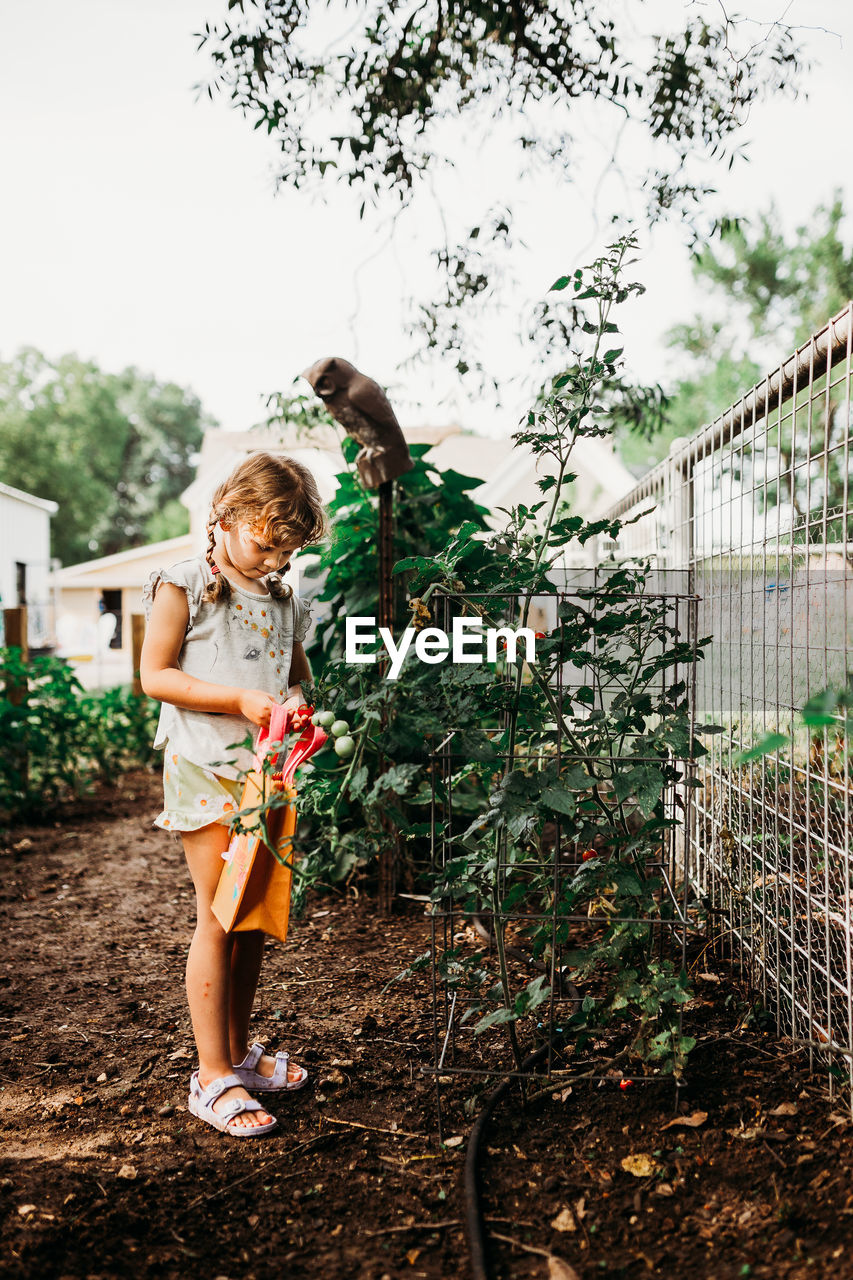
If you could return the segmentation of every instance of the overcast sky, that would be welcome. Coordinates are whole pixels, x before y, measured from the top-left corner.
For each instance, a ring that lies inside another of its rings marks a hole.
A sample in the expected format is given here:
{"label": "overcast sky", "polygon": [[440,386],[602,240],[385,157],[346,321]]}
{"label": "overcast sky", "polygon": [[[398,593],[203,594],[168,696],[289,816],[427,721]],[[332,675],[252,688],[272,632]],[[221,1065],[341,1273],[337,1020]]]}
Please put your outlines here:
{"label": "overcast sky", "polygon": [[[448,370],[403,374],[396,367],[412,349],[403,332],[403,298],[429,286],[431,269],[424,258],[431,220],[404,223],[392,237],[388,224],[359,223],[346,196],[324,206],[299,193],[273,191],[274,147],[224,103],[197,102],[192,87],[209,69],[191,34],[226,10],[222,0],[0,0],[0,167],[4,192],[0,206],[0,359],[29,344],[55,357],[70,350],[116,370],[128,364],[192,387],[222,426],[241,430],[262,418],[265,394],[289,387],[293,377],[322,354],[346,355],[391,389],[403,423],[455,421],[494,434],[514,429],[521,407],[518,389],[509,389],[500,408],[471,398]],[[853,26],[851,0],[742,0],[739,10],[762,22],[786,12],[818,66],[808,78],[810,98],[755,108],[749,126],[751,162],[718,177],[720,209],[748,215],[776,200],[787,226],[794,227],[839,186],[849,193],[853,149],[847,135]],[[584,113],[583,182],[556,191],[552,184],[505,190],[499,164],[472,165],[458,189],[447,188],[450,210],[463,222],[481,184],[520,211],[529,237],[517,308],[542,295],[556,276],[588,259],[608,237],[608,215],[628,200],[617,172],[602,177],[610,138],[597,134],[597,117]],[[691,280],[682,231],[674,227],[655,231],[639,269],[649,291],[624,320],[632,369],[652,380],[672,373],[660,336],[704,303]],[[487,336],[512,364],[511,315],[495,318]],[[648,10],[681,8],[674,0],[647,0]]]}

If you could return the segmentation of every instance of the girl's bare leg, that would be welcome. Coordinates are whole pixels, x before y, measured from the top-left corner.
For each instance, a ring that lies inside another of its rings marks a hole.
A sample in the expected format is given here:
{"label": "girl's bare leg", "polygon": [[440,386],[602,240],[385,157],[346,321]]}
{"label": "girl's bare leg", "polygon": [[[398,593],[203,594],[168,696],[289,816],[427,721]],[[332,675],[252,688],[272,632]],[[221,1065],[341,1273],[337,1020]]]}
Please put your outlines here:
{"label": "girl's bare leg", "polygon": [[233,933],[233,946],[231,956],[231,1001],[229,1030],[232,1057],[235,1064],[241,1062],[248,1051],[250,1017],[255,998],[264,949],[264,935],[259,930]]}
{"label": "girl's bare leg", "polygon": [[[241,1063],[249,1050],[249,1023],[256,992],[263,954],[265,938],[259,930],[233,933],[233,947],[231,959],[231,994],[230,1037],[231,1049],[234,1064]],[[271,1078],[275,1068],[275,1058],[264,1054],[255,1069],[261,1074]],[[288,1065],[288,1079],[295,1081],[301,1077],[300,1068]]]}
{"label": "girl's bare leg", "polygon": [[[232,1074],[233,1066],[229,1031],[232,987],[232,942],[212,912],[212,903],[222,866],[222,855],[229,842],[228,828],[219,824],[212,824],[197,831],[181,833],[187,862],[196,892],[197,906],[197,924],[188,955],[186,975],[187,994],[199,1060],[199,1081],[203,1088],[219,1077]],[[232,1122],[232,1126],[244,1125],[248,1127],[271,1123],[271,1118],[266,1111],[241,1112]],[[249,1099],[252,1095],[244,1088],[234,1086],[212,1104],[217,1113],[225,1102],[237,1098]],[[257,962],[259,967],[261,953],[258,949]],[[250,993],[254,999],[254,985]]]}

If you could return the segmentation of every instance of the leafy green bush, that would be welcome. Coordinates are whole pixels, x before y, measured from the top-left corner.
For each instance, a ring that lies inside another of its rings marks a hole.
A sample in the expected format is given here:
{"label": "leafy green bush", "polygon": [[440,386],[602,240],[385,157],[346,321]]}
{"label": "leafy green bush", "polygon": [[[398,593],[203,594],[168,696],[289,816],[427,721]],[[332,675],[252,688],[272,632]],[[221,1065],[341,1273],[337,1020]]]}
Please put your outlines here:
{"label": "leafy green bush", "polygon": [[[152,746],[159,705],[145,697],[137,698],[126,687],[87,693],[66,661],[50,655],[39,655],[24,663],[19,648],[2,648],[0,656],[0,819],[5,822],[19,821],[43,813],[45,805],[86,793],[95,780],[108,780],[123,770],[153,762],[156,754]],[[26,690],[19,703],[8,695],[16,689]]]}
{"label": "leafy green bush", "polygon": [[[297,870],[297,894],[314,881],[342,882],[358,866],[370,865],[382,852],[427,849],[429,791],[426,772],[431,735],[439,734],[453,711],[454,687],[436,680],[433,669],[408,663],[405,678],[387,682],[378,664],[355,666],[343,662],[345,617],[378,615],[378,496],[364,488],[352,463],[358,446],[347,437],[343,449],[350,469],[338,476],[339,486],[329,508],[331,534],[313,573],[326,579],[316,598],[321,619],[308,654],[318,678],[313,700],[353,724],[357,745],[353,757],[344,765],[330,751],[316,756],[300,788],[300,860]],[[411,446],[415,466],[395,483],[395,551],[402,556],[438,554],[460,526],[486,530],[485,510],[468,495],[482,481],[450,470],[440,471],[429,461],[429,445]],[[405,576],[397,576],[395,633],[409,622],[413,614],[404,597]]]}

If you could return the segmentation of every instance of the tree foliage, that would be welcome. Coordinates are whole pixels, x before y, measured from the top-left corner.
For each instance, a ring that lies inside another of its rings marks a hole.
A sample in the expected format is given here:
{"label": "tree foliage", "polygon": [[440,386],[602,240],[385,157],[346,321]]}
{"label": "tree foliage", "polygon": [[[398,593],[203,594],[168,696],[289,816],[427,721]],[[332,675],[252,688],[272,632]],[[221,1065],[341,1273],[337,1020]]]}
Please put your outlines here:
{"label": "tree foliage", "polygon": [[738,219],[729,220],[718,247],[705,246],[696,258],[696,277],[717,291],[728,307],[733,304],[745,318],[756,340],[769,339],[784,345],[799,344],[853,298],[853,242],[844,243],[845,213],[842,194],[838,190],[829,204],[819,204],[811,218],[788,238],[782,227],[779,213],[774,204],[752,224]]}
{"label": "tree foliage", "polygon": [[[278,143],[280,180],[295,188],[341,183],[362,195],[362,206],[401,207],[430,188],[437,172],[454,166],[447,138],[454,137],[463,160],[498,127],[513,149],[506,176],[524,179],[541,168],[570,179],[577,176],[578,104],[587,103],[644,139],[650,162],[642,176],[652,219],[673,211],[694,216],[708,187],[695,179],[693,161],[733,164],[749,109],[759,97],[794,87],[801,65],[791,31],[780,22],[761,28],[697,6],[686,5],[680,22],[648,30],[648,6],[629,4],[616,21],[609,6],[589,0],[279,0],[228,0],[227,15],[206,25],[198,37],[212,64],[207,94],[223,96]],[[425,350],[454,351],[460,373],[468,367],[454,310],[462,314],[492,294],[512,239],[512,209],[485,210],[457,244],[447,240],[434,251],[444,282],[438,299],[419,308],[418,323],[426,339]]]}
{"label": "tree foliage", "polygon": [[[853,295],[853,242],[845,238],[846,215],[840,192],[827,204],[819,205],[805,224],[786,234],[778,210],[773,205],[754,220],[728,218],[717,245],[705,245],[694,259],[694,273],[707,301],[706,311],[670,329],[666,342],[675,355],[680,375],[670,391],[661,432],[640,435],[623,425],[618,432],[619,452],[628,465],[641,471],[665,455],[673,439],[689,436],[719,415],[771,367],[839,312]],[[820,449],[820,431],[814,423],[814,446]],[[838,414],[833,414],[838,430],[844,430]]]}
{"label": "tree foliage", "polygon": [[194,477],[194,461],[205,427],[212,424],[194,393],[173,383],[163,383],[130,367],[115,375],[70,354],[53,361],[34,349],[23,349],[10,362],[0,363],[0,477],[8,484],[60,504],[52,523],[52,553],[66,565],[186,531],[186,515],[176,504],[177,497]]}

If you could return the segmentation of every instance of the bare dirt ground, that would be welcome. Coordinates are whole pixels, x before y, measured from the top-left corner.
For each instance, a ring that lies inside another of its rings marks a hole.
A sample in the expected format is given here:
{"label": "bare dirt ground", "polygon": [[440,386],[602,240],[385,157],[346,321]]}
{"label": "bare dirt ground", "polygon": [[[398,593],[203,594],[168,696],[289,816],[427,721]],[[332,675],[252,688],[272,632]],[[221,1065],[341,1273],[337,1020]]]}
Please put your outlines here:
{"label": "bare dirt ground", "polygon": [[[195,1277],[258,1280],[272,1274],[388,1280],[469,1276],[462,1172],[467,1134],[478,1107],[470,1084],[457,1076],[445,1089],[445,1146],[438,1145],[433,1083],[420,1069],[432,1063],[431,1012],[423,979],[382,988],[429,944],[427,924],[417,906],[388,922],[378,918],[369,895],[316,897],[285,944],[269,942],[257,1005],[256,1035],[272,1048],[286,1047],[312,1071],[308,1089],[270,1100],[281,1126],[277,1136],[254,1143],[226,1138],[190,1116],[184,1107],[194,1051],[183,993],[183,963],[192,931],[192,896],[178,843],[150,825],[159,805],[159,779],[142,771],[36,827],[11,831],[4,840],[0,905],[5,951],[0,993],[1,1274],[17,1277]],[[703,959],[685,1029],[699,1039],[677,1116],[668,1084],[595,1080],[521,1106],[517,1094],[502,1103],[488,1130],[483,1174],[496,1277],[767,1277],[853,1276],[853,1156],[848,1103],[828,1097],[825,1070],[809,1075],[807,1054],[752,1026],[743,1029],[744,994],[725,969]]]}

